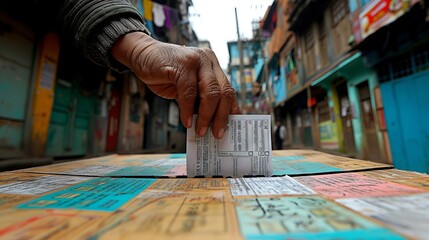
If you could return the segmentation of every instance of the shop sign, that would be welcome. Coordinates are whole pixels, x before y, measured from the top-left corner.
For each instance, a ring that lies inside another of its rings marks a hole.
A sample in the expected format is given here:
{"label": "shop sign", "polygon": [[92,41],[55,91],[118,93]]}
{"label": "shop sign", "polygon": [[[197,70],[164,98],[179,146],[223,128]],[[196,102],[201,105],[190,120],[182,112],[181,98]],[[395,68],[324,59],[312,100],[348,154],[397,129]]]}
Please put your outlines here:
{"label": "shop sign", "polygon": [[362,40],[382,27],[394,21],[405,13],[405,12],[409,10],[411,6],[421,1],[419,0],[374,0],[367,5],[361,12],[359,15],[360,33],[361,31]]}
{"label": "shop sign", "polygon": [[339,147],[338,141],[337,128],[335,124],[331,121],[320,122],[319,125],[320,141],[322,149],[338,149]]}

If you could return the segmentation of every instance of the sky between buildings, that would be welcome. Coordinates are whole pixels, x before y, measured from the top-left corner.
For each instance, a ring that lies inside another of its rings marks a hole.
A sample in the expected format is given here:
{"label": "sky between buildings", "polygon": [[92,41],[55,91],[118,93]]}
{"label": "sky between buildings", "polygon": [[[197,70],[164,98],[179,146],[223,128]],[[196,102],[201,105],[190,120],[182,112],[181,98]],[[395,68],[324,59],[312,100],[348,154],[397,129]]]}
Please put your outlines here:
{"label": "sky between buildings", "polygon": [[252,21],[262,19],[268,7],[272,4],[273,0],[193,0],[194,6],[189,8],[190,14],[190,20],[193,28],[200,40],[206,40],[210,41],[212,48],[216,54],[223,69],[226,69],[228,65],[229,59],[227,44],[228,41],[237,41],[237,32],[234,8],[237,8],[238,20],[240,33],[243,38],[252,39]]}

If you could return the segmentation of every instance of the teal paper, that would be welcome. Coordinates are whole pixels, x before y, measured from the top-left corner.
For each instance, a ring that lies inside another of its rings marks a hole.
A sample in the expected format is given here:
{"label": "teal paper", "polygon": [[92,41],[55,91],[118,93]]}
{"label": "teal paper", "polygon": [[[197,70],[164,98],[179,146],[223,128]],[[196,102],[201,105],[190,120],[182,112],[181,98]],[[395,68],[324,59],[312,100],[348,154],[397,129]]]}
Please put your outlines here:
{"label": "teal paper", "polygon": [[277,156],[273,157],[273,162],[280,161],[294,161],[305,160],[305,157],[301,155],[293,155],[291,156]]}
{"label": "teal paper", "polygon": [[270,235],[270,234],[262,236],[259,235],[255,236],[246,236],[245,240],[246,239],[251,240],[405,240],[405,238],[394,233],[387,229],[379,228],[380,229],[362,230],[354,230],[337,232],[329,233],[310,233],[292,234]]}
{"label": "teal paper", "polygon": [[171,158],[186,158],[186,154],[184,153],[174,153],[176,154],[172,154],[168,157]]}
{"label": "teal paper", "polygon": [[86,210],[105,211],[109,212],[114,211],[130,200],[157,180],[153,179],[141,179],[125,178],[121,179],[103,178],[98,178],[81,183],[60,191],[31,200],[18,206],[19,209],[71,209]]}
{"label": "teal paper", "polygon": [[357,239],[405,239],[392,232],[336,204],[318,196],[302,196],[298,197],[268,198],[246,199],[239,199],[236,206],[241,232],[248,239]]}
{"label": "teal paper", "polygon": [[340,168],[334,167],[323,163],[315,162],[301,162],[279,161],[273,161],[273,175],[288,175],[311,174],[320,173],[337,172],[341,172],[344,171]]}
{"label": "teal paper", "polygon": [[129,166],[111,173],[110,173],[105,176],[127,176],[125,177],[132,176],[130,177],[137,176],[150,176],[148,177],[155,176],[162,176],[164,175],[174,167],[175,166],[171,166],[167,165],[168,166]]}

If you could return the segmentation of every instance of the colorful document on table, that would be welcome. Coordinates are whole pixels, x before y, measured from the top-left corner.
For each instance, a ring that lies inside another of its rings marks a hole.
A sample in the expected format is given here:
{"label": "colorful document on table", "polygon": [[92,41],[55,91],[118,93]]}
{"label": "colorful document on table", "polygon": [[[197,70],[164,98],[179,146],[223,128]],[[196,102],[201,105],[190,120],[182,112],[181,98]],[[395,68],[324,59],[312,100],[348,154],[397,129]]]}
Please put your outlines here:
{"label": "colorful document on table", "polygon": [[271,115],[230,115],[227,128],[222,139],[215,139],[210,128],[204,137],[199,137],[196,133],[195,128],[197,115],[194,115],[192,128],[188,129],[187,134],[187,177],[204,176],[209,176],[237,177],[246,176],[272,176],[272,158],[271,135]]}

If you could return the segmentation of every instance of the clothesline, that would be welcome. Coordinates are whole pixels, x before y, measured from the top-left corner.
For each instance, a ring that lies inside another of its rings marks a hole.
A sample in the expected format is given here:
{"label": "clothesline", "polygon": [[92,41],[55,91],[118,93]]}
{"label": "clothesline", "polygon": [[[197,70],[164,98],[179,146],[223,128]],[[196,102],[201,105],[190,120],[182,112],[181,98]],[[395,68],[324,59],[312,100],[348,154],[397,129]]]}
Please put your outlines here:
{"label": "clothesline", "polygon": [[137,0],[137,6],[138,10],[142,13],[146,21],[152,22],[157,27],[164,27],[171,30],[173,22],[179,20],[179,12],[178,10],[167,5],[161,4],[154,1],[148,0]]}

